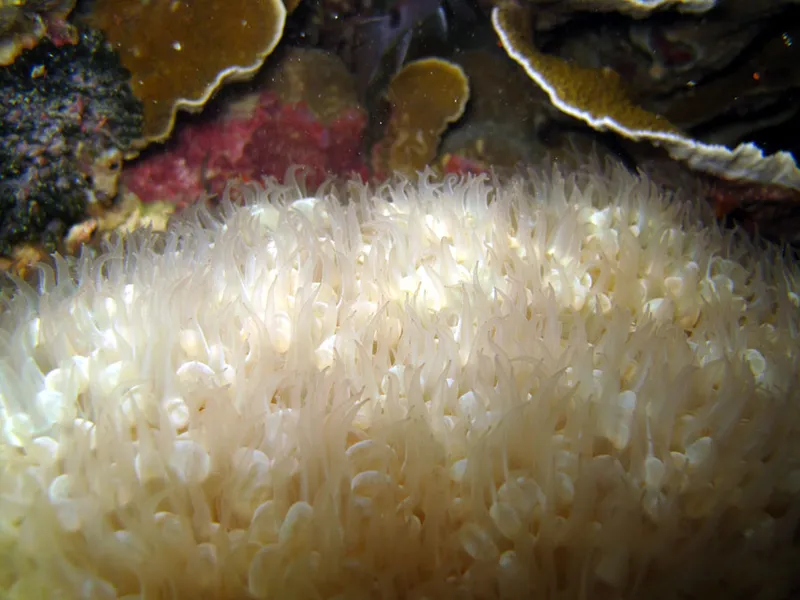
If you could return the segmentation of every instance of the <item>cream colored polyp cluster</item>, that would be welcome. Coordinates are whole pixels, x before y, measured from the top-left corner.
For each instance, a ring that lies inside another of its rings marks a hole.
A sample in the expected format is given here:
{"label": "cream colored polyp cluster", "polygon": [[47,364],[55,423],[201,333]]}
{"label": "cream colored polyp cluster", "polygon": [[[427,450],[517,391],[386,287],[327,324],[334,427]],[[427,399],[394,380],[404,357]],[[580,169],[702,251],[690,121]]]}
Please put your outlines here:
{"label": "cream colored polyp cluster", "polygon": [[493,186],[480,179],[395,184],[373,191],[352,185],[343,204],[331,197],[308,198],[276,185],[245,190],[251,203],[180,225],[165,239],[145,236],[78,267],[79,284],[49,282],[43,294],[22,293],[3,317],[0,333],[2,432],[0,491],[0,586],[9,598],[637,598],[781,596],[794,573],[800,476],[798,271],[779,259],[702,226],[702,219],[620,170],[592,170]]}

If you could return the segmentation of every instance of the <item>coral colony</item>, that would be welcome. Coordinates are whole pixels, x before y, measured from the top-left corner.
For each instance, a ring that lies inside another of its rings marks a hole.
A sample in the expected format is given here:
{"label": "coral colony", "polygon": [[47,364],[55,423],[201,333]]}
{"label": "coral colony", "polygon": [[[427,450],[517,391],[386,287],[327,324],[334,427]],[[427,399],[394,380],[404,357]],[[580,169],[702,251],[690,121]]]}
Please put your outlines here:
{"label": "coral colony", "polygon": [[685,204],[621,169],[592,167],[570,174],[536,174],[502,184],[485,177],[397,180],[374,189],[357,182],[317,196],[304,196],[292,182],[243,185],[216,215],[195,207],[165,235],[141,232],[99,254],[43,270],[40,289],[22,288],[1,319],[0,580],[9,598],[631,598],[786,597],[796,579],[800,453],[799,340],[800,271],[777,254],[717,228],[702,208]]}

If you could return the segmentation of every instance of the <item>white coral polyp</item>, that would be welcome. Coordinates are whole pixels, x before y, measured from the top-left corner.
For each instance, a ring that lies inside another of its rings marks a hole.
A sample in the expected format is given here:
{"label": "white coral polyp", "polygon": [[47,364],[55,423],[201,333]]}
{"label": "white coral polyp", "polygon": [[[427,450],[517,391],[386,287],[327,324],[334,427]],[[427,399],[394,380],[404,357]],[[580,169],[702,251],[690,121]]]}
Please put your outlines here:
{"label": "white coral polyp", "polygon": [[336,196],[303,198],[293,186],[245,187],[246,204],[180,223],[165,237],[143,234],[97,258],[78,261],[74,284],[63,261],[56,279],[46,271],[41,291],[22,290],[2,316],[0,332],[0,589],[7,598],[598,598],[781,597],[795,577],[800,486],[799,273],[774,251],[756,249],[708,224],[699,208],[687,208],[625,172],[592,170],[492,185],[485,179],[397,182],[374,191],[354,184]]}

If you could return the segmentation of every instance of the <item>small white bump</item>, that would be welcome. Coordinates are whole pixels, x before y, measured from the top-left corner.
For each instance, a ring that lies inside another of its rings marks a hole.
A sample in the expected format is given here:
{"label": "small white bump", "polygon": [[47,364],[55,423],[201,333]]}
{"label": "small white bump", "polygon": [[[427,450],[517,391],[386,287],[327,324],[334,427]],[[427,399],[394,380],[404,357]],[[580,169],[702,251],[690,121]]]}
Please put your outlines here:
{"label": "small white bump", "polygon": [[121,361],[117,361],[104,367],[99,375],[96,379],[99,385],[101,392],[105,395],[111,394],[121,383],[129,371],[129,369],[125,363]]}
{"label": "small white bump", "polygon": [[77,386],[76,393],[79,395],[84,393],[88,390],[90,373],[90,361],[88,357],[79,355],[74,355],[71,360],[72,362],[72,371],[75,375]]}
{"label": "small white bump", "polygon": [[655,298],[645,302],[643,313],[649,316],[655,320],[663,323],[671,320],[674,316],[674,306],[672,302],[664,298]]}
{"label": "small white bump", "polygon": [[210,473],[211,467],[211,459],[204,447],[195,441],[189,440],[177,440],[173,442],[173,448],[169,460],[169,466],[173,473],[183,482],[189,484],[199,484],[206,480]]}
{"label": "small white bump", "polygon": [[276,504],[273,500],[268,500],[256,508],[251,519],[248,531],[251,541],[264,545],[278,541],[278,533],[281,525],[281,521]]}
{"label": "small white bump", "polygon": [[77,408],[74,401],[70,401],[65,395],[60,392],[48,390],[41,390],[36,395],[36,399],[35,403],[38,410],[39,414],[46,422],[44,427],[48,428],[54,424],[62,421],[73,419],[77,413]]}
{"label": "small white bump", "polygon": [[42,436],[33,440],[33,444],[28,448],[28,452],[37,463],[41,465],[51,465],[59,456],[59,442],[51,437],[46,436]]}
{"label": "small white bump", "polygon": [[196,360],[206,357],[205,343],[202,336],[198,331],[191,329],[184,329],[179,332],[179,345],[189,359]]}
{"label": "small white bump", "polygon": [[708,463],[713,458],[714,444],[712,438],[706,436],[697,439],[685,449],[685,454],[690,468],[698,468]]}
{"label": "small white bump", "polygon": [[503,501],[493,503],[490,509],[489,513],[495,525],[503,536],[509,539],[514,539],[522,530],[522,522],[513,507]]}
{"label": "small white bump", "polygon": [[313,216],[315,207],[321,203],[321,201],[314,197],[308,197],[302,199],[296,200],[290,203],[289,208],[297,211],[303,214],[304,216],[309,217]]}
{"label": "small white bump", "polygon": [[466,523],[459,531],[458,536],[463,548],[473,559],[483,561],[493,561],[498,559],[499,555],[499,551],[490,534],[485,531],[477,523]]}
{"label": "small white bump", "polygon": [[123,302],[128,305],[132,305],[136,297],[136,290],[134,284],[126,284],[123,289],[122,296]]}
{"label": "small white bump", "polygon": [[745,361],[747,362],[752,373],[757,378],[763,376],[767,367],[767,362],[763,355],[758,350],[750,348],[744,351],[742,355]]}
{"label": "small white bump", "polygon": [[665,278],[664,283],[665,288],[669,293],[675,297],[679,297],[682,295],[684,288],[684,283],[683,278],[676,276],[672,276]]}
{"label": "small white bump", "polygon": [[255,508],[268,498],[269,488],[272,483],[272,464],[269,458],[262,451],[249,448],[240,448],[233,452],[232,463],[236,473],[234,480],[236,486],[231,494],[234,512],[241,518],[249,519],[252,515]]}
{"label": "small white bump", "polygon": [[187,571],[197,575],[195,582],[200,588],[211,592],[211,588],[217,584],[219,573],[219,558],[217,548],[214,544],[205,542],[197,544],[195,548],[195,552],[190,554],[190,562]]}
{"label": "small white bump", "polygon": [[110,582],[94,577],[90,576],[82,582],[80,587],[81,592],[79,597],[83,600],[118,600],[117,592],[114,586]]}
{"label": "small white bump", "polygon": [[29,322],[25,331],[27,335],[30,346],[32,349],[40,345],[41,320],[38,316]]}
{"label": "small white bump", "polygon": [[556,473],[556,493],[559,504],[560,503],[564,506],[571,506],[574,500],[575,492],[575,485],[571,477],[565,473],[561,472]]}
{"label": "small white bump", "polygon": [[595,568],[595,575],[602,581],[615,588],[620,589],[624,586],[628,576],[629,562],[628,550],[622,549],[609,549],[604,552]]}
{"label": "small white bump", "polygon": [[391,477],[383,473],[376,471],[364,471],[354,476],[351,482],[351,489],[353,493],[363,497],[374,498],[390,488],[393,483]]}
{"label": "small white bump", "polygon": [[73,420],[73,426],[76,432],[78,432],[88,440],[88,445],[90,450],[96,450],[97,444],[96,426],[95,422],[78,417]]}
{"label": "small white bump", "polygon": [[229,364],[225,364],[222,368],[221,373],[221,380],[224,385],[231,386],[235,386],[237,379],[237,373],[235,368]]}
{"label": "small white bump", "polygon": [[529,478],[523,477],[519,477],[510,480],[502,484],[498,490],[498,500],[507,503],[515,508],[518,514],[524,519],[530,518],[537,506],[543,505],[546,499],[543,492],[537,483]]}
{"label": "small white bump", "polygon": [[605,207],[607,208],[601,210],[597,210],[590,216],[589,220],[596,228],[601,229],[607,229],[611,224],[612,220],[612,216],[610,207]]}
{"label": "small white bump", "polygon": [[282,584],[282,575],[284,559],[279,544],[270,544],[259,549],[250,562],[248,573],[248,591],[254,598],[261,599],[272,597],[279,597],[284,592]]}
{"label": "small white bump", "polygon": [[390,468],[392,461],[395,457],[394,450],[387,444],[370,439],[366,439],[355,443],[346,450],[346,455],[354,469],[358,471],[368,471],[373,470],[385,472]]}
{"label": "small white bump", "polygon": [[660,489],[664,481],[666,474],[666,468],[663,462],[654,456],[648,456],[644,462],[644,480],[646,485],[651,488]]}
{"label": "small white bump", "polygon": [[273,345],[276,351],[281,354],[288,352],[292,343],[293,328],[291,319],[288,314],[284,312],[280,312],[273,317],[271,327],[269,331]]}
{"label": "small white bump", "polygon": [[120,410],[129,424],[133,426],[142,418],[152,425],[157,424],[158,420],[157,406],[152,401],[151,394],[141,386],[137,386],[127,391],[123,396],[120,403]]}
{"label": "small white bump", "polygon": [[194,383],[209,386],[212,384],[215,373],[208,365],[202,362],[193,360],[182,363],[175,372],[181,384],[188,385]]}
{"label": "small white bump", "polygon": [[637,402],[637,397],[634,391],[627,390],[618,394],[615,399],[600,407],[600,413],[598,418],[599,432],[619,450],[626,448],[630,442],[632,431],[634,414]]}
{"label": "small white bump", "polygon": [[469,465],[468,459],[464,458],[457,461],[452,464],[449,471],[450,478],[453,482],[457,483],[461,483],[464,479],[467,470]]}
{"label": "small white bump", "polygon": [[190,409],[184,400],[180,397],[174,397],[167,400],[163,405],[170,423],[176,431],[181,431],[188,427],[190,420]]}
{"label": "small white bump", "polygon": [[322,370],[330,367],[333,363],[335,355],[335,349],[337,338],[335,334],[328,337],[319,345],[315,351],[316,362],[318,369]]}
{"label": "small white bump", "polygon": [[145,484],[154,481],[166,479],[166,471],[162,460],[155,451],[150,450],[144,453],[138,452],[134,460],[134,469],[140,483]]}
{"label": "small white bump", "polygon": [[313,528],[314,510],[309,504],[303,501],[297,501],[290,507],[278,532],[278,539],[280,544],[292,544],[304,546],[309,542],[312,536]]}
{"label": "small white bump", "polygon": [[48,488],[48,497],[51,503],[55,504],[68,501],[74,499],[75,495],[75,486],[73,476],[66,474],[61,474],[54,478],[51,482]]}

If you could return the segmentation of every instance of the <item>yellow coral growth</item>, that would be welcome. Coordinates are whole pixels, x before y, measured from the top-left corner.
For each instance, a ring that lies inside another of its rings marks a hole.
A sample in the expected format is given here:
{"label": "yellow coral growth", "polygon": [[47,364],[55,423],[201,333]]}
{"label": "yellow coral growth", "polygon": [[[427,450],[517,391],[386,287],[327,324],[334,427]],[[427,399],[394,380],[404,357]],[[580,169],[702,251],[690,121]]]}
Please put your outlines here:
{"label": "yellow coral growth", "polygon": [[122,62],[132,73],[131,84],[135,95],[144,102],[144,143],[165,140],[171,132],[178,110],[198,111],[224,82],[249,78],[258,70],[281,38],[286,16],[286,9],[280,0],[236,0],[193,2],[173,0],[155,0],[149,3],[138,0],[96,0],[89,18],[92,25],[104,31],[109,40],[120,53]]}
{"label": "yellow coral growth", "polygon": [[322,50],[306,48],[291,48],[269,74],[268,88],[277,93],[283,103],[290,104],[304,102],[322,123],[327,123],[341,115],[344,110],[359,106],[354,78],[345,65],[338,57]]}
{"label": "yellow coral growth", "polygon": [[391,81],[387,95],[392,111],[389,126],[389,136],[387,166],[389,170],[410,173],[423,169],[432,162],[436,155],[441,136],[447,126],[460,118],[464,111],[470,94],[469,81],[461,67],[442,59],[432,58],[421,60],[408,64]]}

